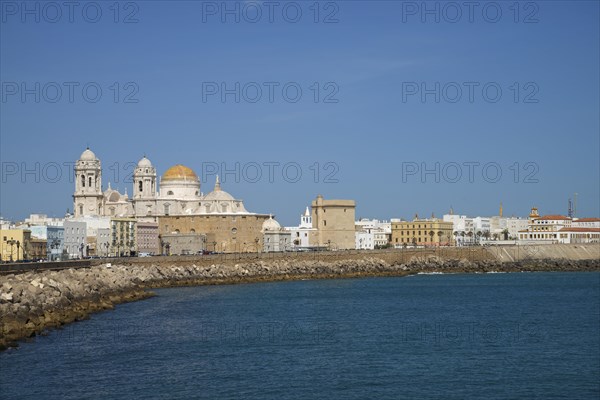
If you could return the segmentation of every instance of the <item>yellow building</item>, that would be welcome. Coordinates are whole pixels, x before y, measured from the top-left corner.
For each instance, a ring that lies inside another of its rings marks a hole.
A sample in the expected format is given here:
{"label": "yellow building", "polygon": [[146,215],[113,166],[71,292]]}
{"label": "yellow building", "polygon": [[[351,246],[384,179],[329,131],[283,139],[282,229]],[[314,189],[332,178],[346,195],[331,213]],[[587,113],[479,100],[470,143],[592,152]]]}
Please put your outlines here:
{"label": "yellow building", "polygon": [[0,230],[0,261],[4,262],[21,261],[25,259],[29,259],[28,253],[31,249],[31,231],[22,229],[9,229],[7,230]]}
{"label": "yellow building", "polygon": [[356,241],[355,238],[355,211],[356,205],[354,200],[325,200],[322,195],[318,195],[316,199],[312,201],[312,225],[316,230],[310,232],[311,238],[310,245],[332,249],[354,249]]}
{"label": "yellow building", "polygon": [[392,221],[392,243],[394,247],[415,246],[447,246],[453,244],[453,223],[444,221],[436,218],[426,219],[419,219],[417,217],[412,221]]}

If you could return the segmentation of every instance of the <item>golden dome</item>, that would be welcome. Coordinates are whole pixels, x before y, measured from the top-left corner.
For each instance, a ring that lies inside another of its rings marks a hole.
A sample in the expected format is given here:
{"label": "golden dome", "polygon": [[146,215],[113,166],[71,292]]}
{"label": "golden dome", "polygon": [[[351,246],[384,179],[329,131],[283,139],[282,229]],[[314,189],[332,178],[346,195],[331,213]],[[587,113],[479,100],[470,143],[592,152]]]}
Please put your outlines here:
{"label": "golden dome", "polygon": [[161,181],[178,180],[186,180],[199,181],[197,176],[193,170],[183,165],[178,164],[178,165],[173,166],[166,171],[162,176]]}

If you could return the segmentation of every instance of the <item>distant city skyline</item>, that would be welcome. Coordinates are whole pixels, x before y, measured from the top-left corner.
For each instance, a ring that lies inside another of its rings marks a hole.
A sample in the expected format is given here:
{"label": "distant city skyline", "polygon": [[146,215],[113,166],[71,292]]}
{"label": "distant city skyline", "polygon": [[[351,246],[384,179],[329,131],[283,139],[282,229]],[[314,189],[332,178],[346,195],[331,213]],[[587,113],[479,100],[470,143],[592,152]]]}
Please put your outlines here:
{"label": "distant city skyline", "polygon": [[[216,165],[224,188],[243,200],[247,208],[259,213],[274,213],[281,225],[296,225],[305,209],[320,194],[329,199],[355,199],[357,217],[385,219],[446,214],[452,205],[456,214],[496,216],[501,201],[506,215],[526,216],[533,205],[543,214],[567,214],[568,200],[578,193],[577,216],[600,216],[600,66],[599,3],[538,1],[536,11],[521,9],[518,15],[505,2],[498,22],[476,10],[473,22],[463,18],[454,24],[440,2],[440,19],[406,7],[413,2],[361,1],[320,3],[318,16],[308,3],[298,2],[303,18],[295,23],[277,9],[272,23],[263,9],[262,20],[252,23],[248,2],[240,2],[239,17],[222,15],[221,2],[138,2],[122,3],[119,14],[102,2],[102,19],[96,22],[77,9],[70,23],[65,9],[59,22],[50,21],[52,14],[38,3],[40,18],[5,7],[9,3],[21,7],[19,2],[3,2],[0,24],[0,155],[1,165],[0,216],[21,221],[32,212],[59,216],[72,207],[73,184],[69,169],[88,145],[103,162],[103,185],[131,192],[132,184],[123,182],[133,165],[146,154],[161,174],[176,163],[196,170],[205,193],[213,189],[215,175],[201,172]],[[233,169],[237,162],[250,175],[260,165],[261,179],[238,179],[220,170],[222,165]],[[280,175],[283,165],[291,165],[289,172],[300,169],[301,177]],[[280,169],[272,183],[267,177],[269,165]]]}

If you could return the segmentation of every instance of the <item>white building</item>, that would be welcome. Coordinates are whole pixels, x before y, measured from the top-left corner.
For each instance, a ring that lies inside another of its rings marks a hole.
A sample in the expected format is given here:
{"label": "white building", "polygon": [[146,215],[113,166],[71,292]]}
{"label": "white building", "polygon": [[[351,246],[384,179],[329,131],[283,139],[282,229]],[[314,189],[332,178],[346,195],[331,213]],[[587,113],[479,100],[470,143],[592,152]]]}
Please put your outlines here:
{"label": "white building", "polygon": [[293,250],[307,249],[311,247],[310,242],[311,231],[312,232],[316,231],[316,228],[313,228],[312,223],[312,217],[308,207],[306,207],[305,213],[300,216],[300,222],[299,226],[295,227],[285,227],[284,229],[290,232],[291,248]]}
{"label": "white building", "polygon": [[363,218],[355,222],[355,249],[373,249],[377,247],[385,247],[391,240],[391,222],[385,220],[381,221],[376,219],[369,219]]}
{"label": "white building", "polygon": [[506,228],[508,231],[508,240],[516,240],[519,236],[519,232],[527,229],[529,223],[529,219],[524,218],[511,217],[506,219]]}
{"label": "white building", "polygon": [[74,259],[81,258],[87,255],[86,230],[86,226],[85,222],[71,221],[73,220],[65,220],[63,225],[64,231],[64,245],[63,247],[67,254],[68,258]]}
{"label": "white building", "polygon": [[45,214],[30,214],[30,216],[24,220],[24,224],[31,226],[35,225],[42,226],[63,226],[64,218],[49,217]]}
{"label": "white building", "polygon": [[263,252],[279,252],[291,250],[291,232],[281,227],[280,225],[271,215],[270,218],[264,221],[262,226],[263,240]]}
{"label": "white building", "polygon": [[488,217],[477,217],[473,218],[473,230],[475,234],[480,233],[485,236],[486,232],[490,234],[491,227],[490,222],[490,218]]}
{"label": "white building", "polygon": [[362,250],[373,250],[375,247],[374,233],[372,229],[368,229],[363,231],[355,231],[355,249]]}
{"label": "white building", "polygon": [[2,217],[0,217],[0,229],[5,230],[13,229],[15,226],[11,221],[7,220]]}
{"label": "white building", "polygon": [[574,228],[600,228],[600,218],[574,218],[571,225]]}
{"label": "white building", "polygon": [[558,231],[564,228],[570,228],[572,222],[571,218],[560,215],[554,215],[540,216],[536,207],[533,207],[529,216],[529,220],[527,228],[518,232],[518,238],[519,242],[524,243],[549,244],[559,242],[559,236]]}
{"label": "white building", "polygon": [[112,243],[111,236],[111,227],[107,228],[98,228],[96,232],[96,247],[95,252],[97,256],[108,257],[110,253],[111,241]]}

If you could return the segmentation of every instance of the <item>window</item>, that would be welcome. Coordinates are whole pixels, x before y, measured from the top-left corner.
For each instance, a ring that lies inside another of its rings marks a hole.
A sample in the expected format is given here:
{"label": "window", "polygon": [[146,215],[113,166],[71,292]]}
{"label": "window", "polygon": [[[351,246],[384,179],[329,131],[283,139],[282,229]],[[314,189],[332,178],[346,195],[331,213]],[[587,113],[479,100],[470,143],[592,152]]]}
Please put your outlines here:
{"label": "window", "polygon": [[141,180],[139,182],[139,192],[142,192],[143,186],[143,184]]}
{"label": "window", "polygon": [[81,177],[81,181],[82,187],[85,187],[85,175],[82,175]]}
{"label": "window", "polygon": [[324,226],[326,226],[326,220],[324,220],[323,223]]}
{"label": "window", "polygon": [[88,186],[91,187],[92,187],[92,177],[89,177],[88,182]]}
{"label": "window", "polygon": [[168,204],[164,204],[164,213],[165,215],[169,215],[169,213],[170,205]]}
{"label": "window", "polygon": [[173,191],[169,191],[168,190],[167,195],[174,195]]}

